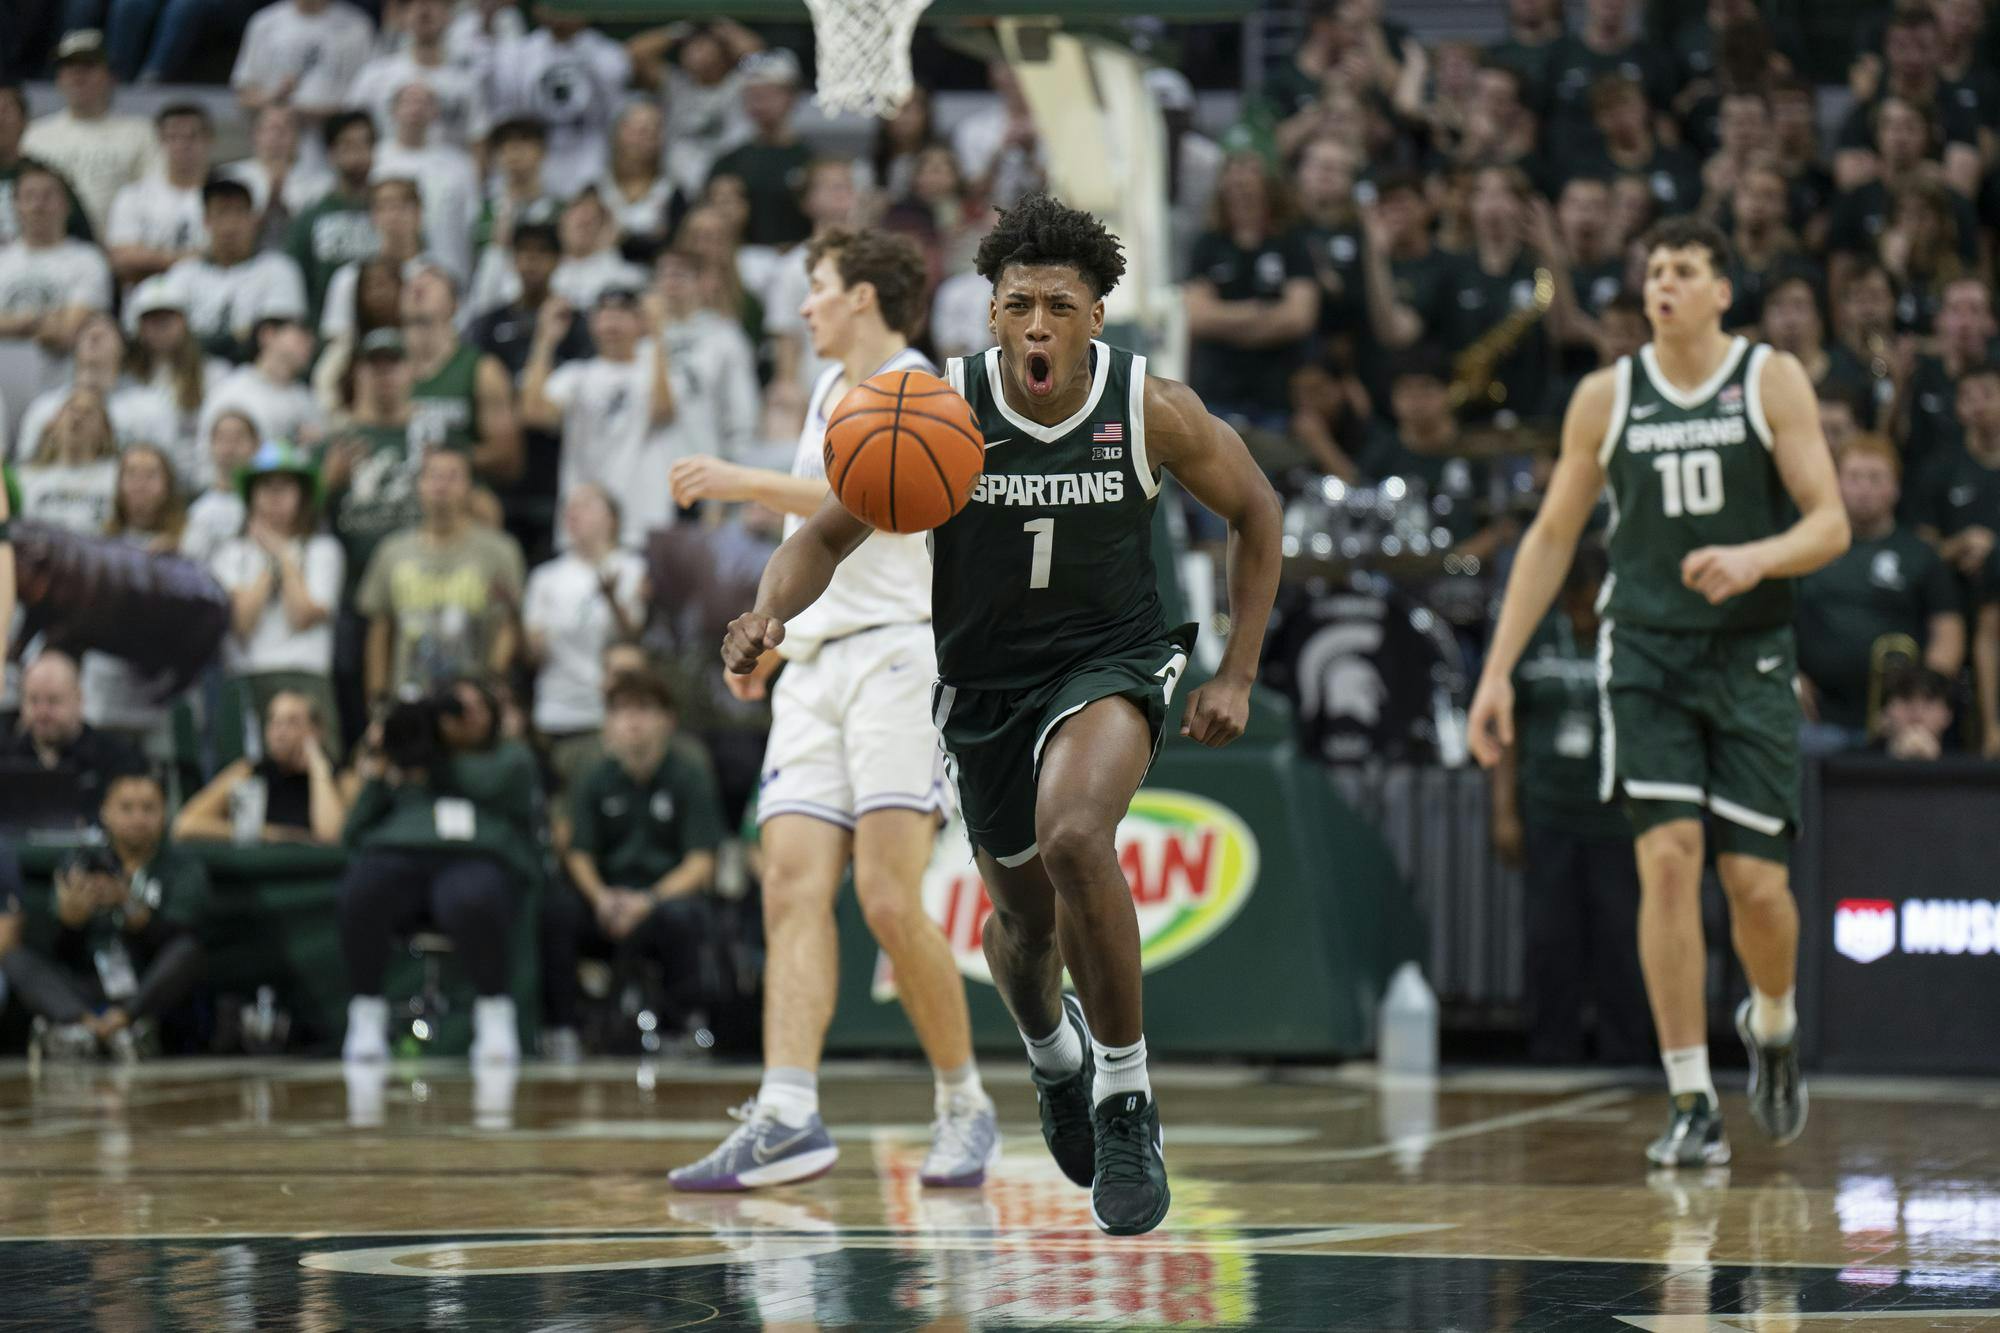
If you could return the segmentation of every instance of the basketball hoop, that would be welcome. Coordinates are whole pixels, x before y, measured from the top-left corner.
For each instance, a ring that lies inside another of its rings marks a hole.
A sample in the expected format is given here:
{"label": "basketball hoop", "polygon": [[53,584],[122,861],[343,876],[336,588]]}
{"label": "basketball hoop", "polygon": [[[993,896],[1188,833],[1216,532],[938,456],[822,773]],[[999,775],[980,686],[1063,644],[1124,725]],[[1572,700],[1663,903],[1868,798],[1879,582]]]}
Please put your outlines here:
{"label": "basketball hoop", "polygon": [[878,117],[893,114],[909,98],[914,86],[910,49],[918,19],[932,0],[806,0],[814,25],[818,104],[828,113],[851,111]]}

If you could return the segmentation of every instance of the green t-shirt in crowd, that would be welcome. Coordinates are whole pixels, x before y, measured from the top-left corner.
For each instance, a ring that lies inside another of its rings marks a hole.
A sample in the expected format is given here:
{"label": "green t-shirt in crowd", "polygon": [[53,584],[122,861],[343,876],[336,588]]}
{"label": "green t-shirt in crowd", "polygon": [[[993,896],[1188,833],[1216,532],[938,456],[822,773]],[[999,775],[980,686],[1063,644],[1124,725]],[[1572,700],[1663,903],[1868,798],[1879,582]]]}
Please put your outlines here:
{"label": "green t-shirt in crowd", "polygon": [[412,412],[411,437],[425,448],[444,447],[469,450],[476,444],[479,424],[477,406],[477,371],[482,353],[477,347],[462,343],[434,374],[413,384],[411,398]]}
{"label": "green t-shirt in crowd", "polygon": [[[165,842],[150,860],[131,877],[131,896],[158,903],[152,910],[160,922],[192,931],[200,928],[210,905],[211,887],[205,865],[193,856]],[[94,953],[121,933],[122,914],[100,912],[93,915],[81,930],[88,951]]]}
{"label": "green t-shirt in crowd", "polygon": [[327,288],[333,273],[345,264],[374,255],[379,243],[370,217],[366,195],[346,196],[335,190],[296,217],[286,243],[286,251],[298,265],[306,285],[310,317],[317,328]]}
{"label": "green t-shirt in crowd", "polygon": [[1485,527],[1492,475],[1488,463],[1447,452],[1418,452],[1407,445],[1393,426],[1378,424],[1371,428],[1354,462],[1362,475],[1375,484],[1394,476],[1423,483],[1435,520],[1448,529],[1454,541],[1464,541]]}
{"label": "green t-shirt in crowd", "polygon": [[416,493],[416,477],[423,455],[413,423],[407,425],[389,426],[354,424],[330,436],[325,449],[329,453],[347,439],[360,442],[363,447],[346,486],[329,494],[327,510],[332,528],[345,550],[347,587],[343,598],[351,603],[379,545],[391,534],[414,526],[422,516]]}
{"label": "green t-shirt in crowd", "polygon": [[343,837],[348,848],[456,852],[493,858],[515,872],[524,884],[538,882],[541,870],[537,809],[539,774],[533,754],[519,741],[503,740],[489,749],[456,753],[448,762],[445,783],[440,788],[421,781],[393,785],[378,779],[365,784],[349,814]]}
{"label": "green t-shirt in crowd", "polygon": [[357,592],[355,608],[368,619],[388,617],[394,625],[394,654],[389,688],[395,692],[412,687],[425,691],[462,675],[485,675],[490,668],[493,643],[519,604],[524,582],[524,562],[518,543],[504,532],[469,524],[448,542],[437,541],[425,528],[409,529],[387,538],[377,550]]}
{"label": "green t-shirt in crowd", "polygon": [[716,850],[723,835],[723,816],[714,777],[704,762],[673,745],[649,778],[640,782],[613,758],[605,758],[587,772],[571,793],[571,849],[591,856],[604,883],[646,890],[673,871],[691,852]]}
{"label": "green t-shirt in crowd", "polygon": [[1814,684],[1821,721],[1857,730],[1865,726],[1872,657],[1876,643],[1885,635],[1902,635],[1914,642],[1919,658],[1928,641],[1930,619],[1937,614],[1962,612],[1963,604],[1955,572],[1927,544],[1908,529],[1899,526],[1881,538],[1854,541],[1845,553],[1828,565],[1799,579],[1796,585],[1796,634],[1799,669]]}
{"label": "green t-shirt in crowd", "polygon": [[1518,798],[1523,821],[1544,824],[1575,835],[1630,838],[1631,826],[1618,806],[1601,802],[1601,717],[1593,637],[1578,634],[1570,616],[1559,606],[1541,622],[1514,671]]}

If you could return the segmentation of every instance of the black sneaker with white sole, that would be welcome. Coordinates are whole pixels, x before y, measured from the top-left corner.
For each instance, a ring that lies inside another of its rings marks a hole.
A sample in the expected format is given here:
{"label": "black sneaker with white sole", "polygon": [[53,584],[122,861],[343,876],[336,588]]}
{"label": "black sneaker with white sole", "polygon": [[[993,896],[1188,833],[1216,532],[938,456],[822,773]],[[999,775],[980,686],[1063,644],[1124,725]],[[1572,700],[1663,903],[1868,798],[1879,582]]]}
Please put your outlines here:
{"label": "black sneaker with white sole", "polygon": [[1735,1025],[1750,1057],[1749,1101],[1753,1121],[1778,1145],[1788,1144],[1800,1136],[1807,1120],[1808,1098],[1801,1071],[1796,1029],[1787,1041],[1773,1045],[1759,1044],[1750,1026],[1752,1001],[1746,997],[1736,1010]]}
{"label": "black sneaker with white sole", "polygon": [[1091,1188],[1095,1174],[1095,1148],[1091,1096],[1095,1067],[1090,1034],[1079,1001],[1067,994],[1062,996],[1063,1018],[1076,1031],[1082,1050],[1081,1068],[1065,1075],[1046,1075],[1038,1069],[1031,1069],[1031,1079],[1036,1091],[1043,1137],[1057,1165],[1072,1182],[1082,1187]]}
{"label": "black sneaker with white sole", "polygon": [[1139,1235],[1155,1229],[1165,1217],[1170,1205],[1170,1192],[1163,1157],[1163,1141],[1156,1102],[1143,1092],[1113,1094],[1095,1107],[1097,1173],[1092,1185],[1092,1213],[1100,1229],[1113,1236]]}
{"label": "black sneaker with white sole", "polygon": [[1672,1112],[1667,1130],[1646,1148],[1647,1160],[1655,1166],[1668,1168],[1725,1165],[1730,1159],[1730,1149],[1719,1110],[1705,1093],[1685,1093],[1671,1098]]}

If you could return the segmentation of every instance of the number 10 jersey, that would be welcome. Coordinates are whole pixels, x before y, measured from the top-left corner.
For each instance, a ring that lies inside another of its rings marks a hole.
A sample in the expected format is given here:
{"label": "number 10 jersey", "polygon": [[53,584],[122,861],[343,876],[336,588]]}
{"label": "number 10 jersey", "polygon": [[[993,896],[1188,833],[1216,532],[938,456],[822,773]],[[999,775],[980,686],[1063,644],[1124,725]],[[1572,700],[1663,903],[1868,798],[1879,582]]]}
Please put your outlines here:
{"label": "number 10 jersey", "polygon": [[956,689],[1023,689],[1064,675],[1087,662],[1128,653],[1167,635],[1152,553],[1152,519],[1160,481],[1147,454],[1144,411],[1145,357],[1092,341],[1089,392],[1082,406],[1065,421],[1046,427],[1011,409],[1003,395],[999,348],[946,362],[946,378],[971,406],[986,440],[983,471],[965,508],[933,532],[932,608],[940,678]]}
{"label": "number 10 jersey", "polygon": [[1605,616],[1618,624],[1676,631],[1705,632],[1765,629],[1791,623],[1792,591],[1790,580],[1768,580],[1717,607],[1682,583],[1681,563],[1694,549],[1759,541],[1788,527],[1794,511],[1773,458],[1773,438],[1760,396],[1760,376],[1772,349],[1737,336],[1715,374],[1694,392],[1680,392],[1661,373],[1651,343],[1616,363],[1615,407],[1599,453],[1613,507],[1608,539],[1611,573],[1599,601]]}

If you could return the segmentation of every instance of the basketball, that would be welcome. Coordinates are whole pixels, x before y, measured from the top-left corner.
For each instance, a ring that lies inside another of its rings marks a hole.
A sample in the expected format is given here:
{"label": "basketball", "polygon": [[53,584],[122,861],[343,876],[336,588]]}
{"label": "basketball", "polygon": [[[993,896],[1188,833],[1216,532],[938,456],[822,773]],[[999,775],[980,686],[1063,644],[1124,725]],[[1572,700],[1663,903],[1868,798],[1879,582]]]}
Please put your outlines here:
{"label": "basketball", "polygon": [[922,371],[899,370],[880,373],[845,393],[828,420],[823,455],[827,479],[834,493],[851,513],[878,530],[899,533],[926,532],[946,522],[963,507],[983,467],[984,440],[968,402],[941,379]]}

